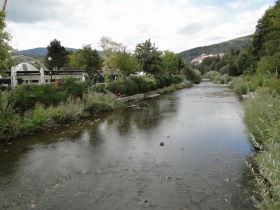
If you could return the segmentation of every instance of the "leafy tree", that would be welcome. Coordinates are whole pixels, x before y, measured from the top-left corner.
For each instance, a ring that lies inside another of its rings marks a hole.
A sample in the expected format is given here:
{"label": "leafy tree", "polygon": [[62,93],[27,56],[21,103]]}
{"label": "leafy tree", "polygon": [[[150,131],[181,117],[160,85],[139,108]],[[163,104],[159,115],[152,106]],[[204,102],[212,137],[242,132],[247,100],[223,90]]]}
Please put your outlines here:
{"label": "leafy tree", "polygon": [[69,58],[70,66],[82,69],[82,70],[86,70],[88,74],[90,80],[93,81],[98,72],[96,71],[102,68],[103,62],[103,61],[97,50],[93,50],[90,45],[85,45],[82,49],[69,56]]}
{"label": "leafy tree", "polygon": [[186,66],[185,63],[181,57],[179,56],[177,57],[179,58],[178,67],[178,68],[181,73]]}
{"label": "leafy tree", "polygon": [[51,69],[55,68],[59,69],[63,67],[67,62],[67,54],[68,54],[66,50],[61,44],[61,42],[56,39],[54,39],[54,40],[50,42],[50,44],[47,48],[48,52],[46,58],[46,63],[48,68]]}
{"label": "leafy tree", "polygon": [[202,79],[200,71],[192,68],[192,67],[187,65],[184,70],[184,75],[185,75],[187,80],[191,81],[196,84],[199,84],[200,83]]}
{"label": "leafy tree", "polygon": [[162,61],[162,52],[158,50],[159,49],[155,47],[155,44],[152,44],[150,40],[150,39],[142,43],[137,44],[135,51],[136,56],[139,61],[140,65],[144,72],[155,75],[160,73],[162,69],[163,62]]}
{"label": "leafy tree", "polygon": [[126,50],[126,48],[122,43],[118,43],[107,37],[102,37],[100,40],[99,44],[103,51],[105,55],[104,56],[104,62],[105,68],[112,69],[114,68],[114,60],[118,53],[127,51]]}
{"label": "leafy tree", "polygon": [[6,26],[5,21],[5,14],[4,12],[0,12],[0,73],[2,76],[6,73],[4,72],[8,70],[14,65],[14,63],[9,53],[9,50],[11,50],[11,48],[8,43],[10,40],[10,35],[5,31],[4,30]]}
{"label": "leafy tree", "polygon": [[112,61],[113,61],[113,67],[122,71],[125,76],[128,76],[140,70],[140,65],[136,57],[130,54],[131,53],[124,52],[120,52],[116,54]]}
{"label": "leafy tree", "polygon": [[280,5],[279,1],[276,1],[275,5],[267,10],[262,18],[260,19],[256,28],[256,31],[254,35],[253,46],[253,55],[259,60],[262,56],[271,55],[275,54],[275,53],[279,52],[280,48],[280,35],[279,37],[280,23],[279,19],[280,17]]}
{"label": "leafy tree", "polygon": [[173,74],[178,74],[179,72],[179,67],[180,63],[179,59],[180,60],[179,56],[174,53],[170,51],[165,51],[163,57],[162,57],[164,69],[168,71],[168,73]]}
{"label": "leafy tree", "polygon": [[263,73],[274,74],[278,76],[280,72],[280,53],[279,53],[272,56],[266,56],[262,57],[260,61],[259,61],[257,65],[257,69],[258,73]]}

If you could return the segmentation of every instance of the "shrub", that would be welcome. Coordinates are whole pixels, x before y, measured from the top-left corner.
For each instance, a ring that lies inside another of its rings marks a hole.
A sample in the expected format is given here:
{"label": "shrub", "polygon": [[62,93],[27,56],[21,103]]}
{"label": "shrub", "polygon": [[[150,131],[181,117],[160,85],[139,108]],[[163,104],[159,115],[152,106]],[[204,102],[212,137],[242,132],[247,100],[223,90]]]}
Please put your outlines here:
{"label": "shrub", "polygon": [[129,78],[138,86],[138,91],[139,93],[143,93],[151,91],[156,89],[157,87],[157,83],[156,79],[152,76],[144,76],[136,77],[138,76],[133,76]]}
{"label": "shrub", "polygon": [[31,109],[35,107],[36,103],[40,103],[46,106],[55,105],[59,104],[62,100],[63,101],[67,99],[67,92],[65,91],[59,91],[59,89],[53,85],[41,85],[37,86],[25,85],[19,86],[13,91],[12,92],[12,98],[14,102],[14,106],[21,111],[26,111]]}
{"label": "shrub", "polygon": [[272,56],[265,56],[261,58],[261,59],[257,64],[257,73],[262,73],[275,74],[279,74],[280,64],[280,53],[279,53]]}
{"label": "shrub", "polygon": [[211,71],[207,72],[204,76],[204,78],[206,78],[212,80],[216,77],[221,76],[221,74],[219,72],[215,71]]}
{"label": "shrub", "polygon": [[44,127],[52,127],[59,124],[59,123],[68,122],[72,121],[77,120],[83,115],[83,105],[80,100],[74,100],[70,98],[65,102],[61,103],[57,106],[51,106],[47,108],[41,104],[37,104],[34,109],[26,113],[24,117],[22,125],[23,133],[27,134],[35,132],[43,128]]}
{"label": "shrub", "polygon": [[111,111],[116,109],[122,107],[123,103],[118,100],[117,99],[115,95],[111,94],[105,94],[92,92],[88,92],[90,93],[85,94],[83,100],[84,104],[84,108],[85,112],[90,113],[95,113],[100,112]]}
{"label": "shrub", "polygon": [[67,96],[82,97],[84,91],[88,88],[89,84],[87,83],[82,83],[78,81],[74,78],[68,78],[64,80],[63,80],[61,84],[60,86],[59,84],[59,91],[61,91],[65,90],[67,92]]}
{"label": "shrub", "polygon": [[184,71],[187,81],[188,80],[196,84],[199,84],[201,82],[202,78],[201,74],[199,70],[192,69],[191,67],[187,66]]}
{"label": "shrub", "polygon": [[65,102],[69,96],[76,98],[78,97],[82,97],[84,91],[87,89],[88,85],[85,83],[81,83],[77,81],[77,80],[73,78],[69,78],[64,81],[57,87],[52,84],[38,85],[25,85],[17,86],[12,92],[12,99],[14,102],[14,106],[20,111],[26,111],[34,108],[37,103],[39,103],[45,106],[53,106],[57,105],[62,102]]}
{"label": "shrub", "polygon": [[272,78],[274,79],[269,80],[265,86],[267,87],[269,92],[272,93],[276,94],[280,94],[280,79]]}
{"label": "shrub", "polygon": [[249,89],[247,82],[244,78],[240,77],[236,78],[235,78],[232,83],[232,87],[235,92],[240,95],[243,95],[247,93]]}
{"label": "shrub", "polygon": [[0,139],[8,139],[18,135],[20,132],[21,127],[20,120],[20,116],[17,114],[16,114],[11,101],[11,97],[10,93],[6,91],[2,92],[0,90]]}

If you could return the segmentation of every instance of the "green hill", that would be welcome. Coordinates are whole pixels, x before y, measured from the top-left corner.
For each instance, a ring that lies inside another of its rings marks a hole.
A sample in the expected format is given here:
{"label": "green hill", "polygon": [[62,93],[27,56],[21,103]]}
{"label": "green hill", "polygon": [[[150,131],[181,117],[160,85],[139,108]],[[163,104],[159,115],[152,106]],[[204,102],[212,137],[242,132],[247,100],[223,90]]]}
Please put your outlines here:
{"label": "green hill", "polygon": [[239,38],[224,42],[207,46],[199,47],[192,49],[184,51],[180,53],[179,54],[183,60],[189,62],[194,58],[204,53],[207,54],[209,54],[226,53],[230,52],[232,49],[236,50],[241,49],[248,46],[252,43],[253,37],[252,39],[252,35],[248,36],[242,37]]}

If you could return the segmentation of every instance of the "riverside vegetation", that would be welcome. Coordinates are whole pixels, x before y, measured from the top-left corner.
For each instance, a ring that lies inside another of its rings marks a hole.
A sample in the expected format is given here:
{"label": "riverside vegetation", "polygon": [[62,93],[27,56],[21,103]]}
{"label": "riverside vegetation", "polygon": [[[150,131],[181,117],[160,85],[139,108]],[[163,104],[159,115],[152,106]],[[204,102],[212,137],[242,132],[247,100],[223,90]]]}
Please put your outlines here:
{"label": "riverside vegetation", "polygon": [[249,99],[245,101],[245,122],[248,128],[250,139],[256,150],[256,154],[252,157],[252,161],[248,165],[253,173],[255,188],[252,197],[257,207],[263,209],[280,209],[280,77],[279,77],[280,63],[280,1],[278,0],[273,7],[269,8],[264,15],[259,21],[257,25],[252,44],[250,46],[239,51],[234,51],[224,58],[211,58],[203,62],[200,68],[207,72],[210,69],[215,71],[206,73],[205,77],[209,78],[219,83],[222,74],[226,74],[239,77],[232,77],[232,82],[231,87],[240,96],[248,94],[250,95]]}
{"label": "riverside vegetation", "polygon": [[74,79],[65,80],[61,85],[57,87],[52,84],[33,86],[26,86],[28,85],[19,86],[12,90],[0,92],[0,140],[7,140],[23,134],[30,134],[38,131],[44,129],[58,126],[64,123],[68,123],[72,121],[76,121],[82,118],[92,115],[90,114],[111,111],[125,106],[112,92],[120,92],[123,96],[152,91],[156,91],[161,94],[183,88],[190,87],[192,83],[185,80],[185,75],[176,75],[158,79],[153,76],[130,77],[121,79],[117,82],[109,83],[105,85],[92,85],[88,83],[80,83]]}
{"label": "riverside vegetation", "polygon": [[[22,134],[29,134],[43,129],[57,126],[64,123],[78,120],[96,113],[114,110],[123,107],[123,103],[115,95],[126,96],[153,91],[160,93],[165,93],[186,87],[190,87],[192,83],[199,83],[201,80],[201,75],[199,71],[185,65],[177,54],[167,50],[163,52],[159,50],[155,46],[150,39],[142,43],[137,44],[134,53],[128,52],[123,44],[114,41],[108,38],[104,37],[100,41],[100,46],[105,54],[101,56],[97,50],[92,49],[90,45],[85,45],[82,49],[75,52],[67,52],[58,40],[53,40],[47,48],[48,52],[45,62],[46,66],[50,69],[56,68],[61,69],[79,69],[87,71],[87,82],[81,83],[71,78],[61,82],[58,86],[53,84],[37,85],[22,85],[10,90],[0,91],[0,140],[8,140]],[[0,73],[4,76],[5,71],[8,71],[13,64],[11,57],[8,52],[12,48],[8,47],[9,35],[5,30],[5,14],[0,11],[0,43],[1,55],[6,55],[0,58]],[[113,75],[108,75],[103,78],[99,70],[102,69],[111,71]],[[101,78],[105,81],[105,85],[95,85]],[[117,81],[112,77],[118,75]],[[142,72],[142,76],[139,76],[138,72]]]}

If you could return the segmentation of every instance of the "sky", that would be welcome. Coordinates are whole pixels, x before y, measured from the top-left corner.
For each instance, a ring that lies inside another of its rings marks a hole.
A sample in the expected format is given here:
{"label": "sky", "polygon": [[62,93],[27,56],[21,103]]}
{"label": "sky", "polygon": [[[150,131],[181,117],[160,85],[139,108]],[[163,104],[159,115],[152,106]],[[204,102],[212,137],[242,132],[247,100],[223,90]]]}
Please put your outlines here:
{"label": "sky", "polygon": [[8,0],[7,11],[7,30],[12,36],[11,44],[13,48],[20,50],[38,47],[45,47],[55,38],[61,41],[61,44],[66,47],[79,48],[86,44],[91,44],[93,48],[99,49],[99,41],[101,37],[106,36],[117,42],[122,43],[132,50],[135,48],[136,44],[141,43],[150,38],[160,50],[171,50],[177,53],[191,48],[213,44],[254,33],[257,22],[263,15],[266,9],[274,4],[274,0]]}

